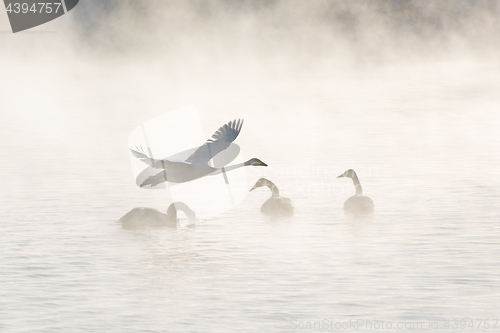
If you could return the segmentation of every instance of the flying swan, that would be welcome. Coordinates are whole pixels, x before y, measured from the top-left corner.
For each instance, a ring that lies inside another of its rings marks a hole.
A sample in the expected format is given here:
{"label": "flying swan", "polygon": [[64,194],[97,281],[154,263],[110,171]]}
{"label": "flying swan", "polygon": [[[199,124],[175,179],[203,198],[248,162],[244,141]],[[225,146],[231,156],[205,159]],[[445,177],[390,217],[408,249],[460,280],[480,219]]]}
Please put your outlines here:
{"label": "flying swan", "polygon": [[246,166],[266,166],[268,165],[256,158],[252,158],[246,162],[223,168],[214,168],[207,163],[216,155],[230,146],[231,142],[235,140],[240,132],[243,124],[243,120],[237,119],[229,122],[221,127],[201,146],[191,155],[185,161],[162,159],[155,159],[150,157],[140,148],[133,149],[129,148],[132,154],[138,159],[156,169],[163,169],[157,174],[149,177],[139,186],[142,187],[148,185],[155,186],[166,181],[176,183],[182,183],[194,180],[209,175],[214,175],[222,173],[222,171],[229,171]]}
{"label": "flying swan", "polygon": [[344,210],[352,213],[357,214],[368,213],[373,212],[374,208],[374,204],[371,198],[367,196],[363,195],[363,191],[359,180],[357,175],[353,169],[349,169],[336,178],[346,177],[352,179],[355,187],[356,193],[355,195],[347,199],[344,204]]}
{"label": "flying swan", "polygon": [[294,205],[290,198],[280,197],[278,187],[271,181],[265,178],[260,178],[253,187],[250,191],[260,187],[267,186],[272,191],[272,196],[263,204],[261,208],[261,212],[268,215],[293,215],[294,211]]}
{"label": "flying swan", "polygon": [[120,220],[125,228],[157,227],[165,226],[174,227],[176,226],[178,221],[177,212],[179,210],[184,212],[190,222],[196,222],[196,213],[188,207],[184,202],[173,202],[168,208],[166,214],[163,213],[157,209],[145,207],[138,207],[134,208],[129,212],[123,216]]}

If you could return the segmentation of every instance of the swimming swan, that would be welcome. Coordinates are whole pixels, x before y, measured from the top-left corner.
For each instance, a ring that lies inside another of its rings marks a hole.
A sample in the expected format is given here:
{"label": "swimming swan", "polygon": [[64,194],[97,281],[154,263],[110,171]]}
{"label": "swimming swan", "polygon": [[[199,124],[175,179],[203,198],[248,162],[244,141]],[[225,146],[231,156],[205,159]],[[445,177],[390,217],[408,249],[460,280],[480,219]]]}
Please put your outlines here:
{"label": "swimming swan", "polygon": [[168,208],[166,214],[162,213],[158,209],[145,207],[140,207],[134,208],[120,219],[124,227],[128,228],[147,227],[158,227],[165,226],[176,227],[178,220],[177,215],[177,211],[180,210],[184,212],[190,222],[196,222],[196,215],[184,202],[173,202]]}
{"label": "swimming swan", "polygon": [[367,196],[363,195],[363,191],[359,180],[354,170],[350,169],[345,172],[336,178],[346,177],[352,179],[355,187],[356,193],[355,195],[347,199],[344,204],[344,210],[353,213],[357,214],[362,213],[371,213],[374,209],[374,204],[371,198]]}
{"label": "swimming swan", "polygon": [[132,154],[138,159],[156,169],[163,169],[158,174],[149,177],[139,186],[142,187],[149,184],[153,187],[165,181],[177,183],[183,183],[209,175],[214,175],[222,173],[222,171],[229,171],[246,166],[266,166],[268,165],[256,158],[252,158],[246,162],[223,168],[214,168],[207,163],[216,155],[230,146],[231,142],[235,140],[240,132],[243,124],[243,120],[237,119],[229,122],[218,129],[209,139],[184,161],[176,161],[164,159],[155,159],[150,157],[140,148],[137,150],[130,148]]}
{"label": "swimming swan", "polygon": [[265,178],[260,178],[253,187],[250,191],[260,187],[268,186],[272,193],[272,196],[263,204],[261,208],[261,212],[268,215],[293,215],[294,211],[294,205],[290,198],[280,197],[278,188],[273,182]]}

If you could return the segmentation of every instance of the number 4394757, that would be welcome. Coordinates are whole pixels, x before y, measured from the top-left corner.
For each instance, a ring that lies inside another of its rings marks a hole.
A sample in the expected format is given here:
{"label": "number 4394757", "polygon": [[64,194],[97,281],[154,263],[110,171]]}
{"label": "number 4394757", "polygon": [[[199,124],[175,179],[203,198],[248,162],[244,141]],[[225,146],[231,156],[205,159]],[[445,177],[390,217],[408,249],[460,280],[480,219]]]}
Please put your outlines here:
{"label": "number 4394757", "polygon": [[53,12],[57,14],[61,6],[61,2],[57,3],[35,3],[30,7],[28,3],[9,3],[6,9],[8,13],[29,13],[27,12],[36,13],[45,13],[49,14]]}
{"label": "number 4394757", "polygon": [[454,329],[477,329],[481,328],[486,329],[495,329],[499,321],[498,319],[463,319],[461,320],[446,320],[444,324],[444,328],[449,329],[449,328]]}

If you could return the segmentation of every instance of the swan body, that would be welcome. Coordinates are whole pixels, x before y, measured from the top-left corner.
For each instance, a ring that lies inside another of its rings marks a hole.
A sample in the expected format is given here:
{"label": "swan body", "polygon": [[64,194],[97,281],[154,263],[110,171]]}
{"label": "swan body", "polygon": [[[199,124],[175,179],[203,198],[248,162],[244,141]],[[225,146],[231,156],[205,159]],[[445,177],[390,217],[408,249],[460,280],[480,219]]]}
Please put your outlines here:
{"label": "swan body", "polygon": [[347,199],[344,204],[344,210],[351,213],[356,214],[360,214],[369,213],[373,212],[374,208],[374,204],[372,199],[367,196],[363,195],[363,191],[358,177],[354,170],[350,169],[345,172],[336,178],[343,178],[341,177],[351,178],[355,187],[356,192],[355,195]]}
{"label": "swan body", "polygon": [[279,191],[277,187],[274,183],[269,180],[265,178],[260,178],[256,183],[250,191],[260,187],[267,186],[272,191],[272,196],[263,204],[261,208],[261,212],[267,215],[294,215],[294,205],[291,199],[279,196]]}
{"label": "swan body", "polygon": [[156,159],[146,154],[142,148],[129,148],[133,156],[145,163],[156,169],[161,169],[161,171],[155,175],[149,177],[139,186],[142,187],[148,185],[155,186],[166,181],[176,183],[182,183],[194,180],[209,175],[214,175],[246,166],[266,166],[268,165],[256,158],[252,158],[246,162],[223,168],[217,168],[213,167],[208,164],[213,157],[229,147],[231,143],[236,139],[240,132],[244,121],[237,119],[229,122],[221,127],[201,146],[183,161],[163,159]]}
{"label": "swan body", "polygon": [[138,207],[134,208],[120,219],[124,227],[128,228],[149,227],[161,227],[163,226],[176,227],[178,222],[177,211],[180,210],[184,212],[190,222],[196,222],[196,214],[187,205],[182,202],[173,202],[168,208],[166,214],[163,213],[157,209],[146,207]]}

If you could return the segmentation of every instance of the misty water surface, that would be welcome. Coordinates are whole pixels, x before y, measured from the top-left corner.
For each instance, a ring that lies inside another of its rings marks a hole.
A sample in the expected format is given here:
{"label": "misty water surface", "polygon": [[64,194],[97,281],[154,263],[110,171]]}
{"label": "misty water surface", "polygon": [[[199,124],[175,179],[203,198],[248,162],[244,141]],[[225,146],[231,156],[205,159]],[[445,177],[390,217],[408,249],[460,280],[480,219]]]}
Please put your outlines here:
{"label": "misty water surface", "polygon": [[[6,42],[0,88],[0,139],[2,187],[0,191],[2,236],[0,242],[0,330],[7,332],[267,332],[292,332],[292,322],[370,320],[417,322],[500,318],[500,253],[499,238],[500,166],[500,70],[492,45],[479,51],[464,44],[440,50],[435,58],[416,48],[409,58],[401,56],[407,49],[360,55],[343,39],[339,39],[339,50],[320,47],[328,38],[307,41],[325,52],[292,52],[290,39],[269,50],[266,39],[232,47],[232,34],[206,22],[220,43],[206,49],[189,43],[201,36],[199,31],[184,32],[189,38],[170,51],[165,41],[155,48],[146,38],[138,44],[155,52],[134,53],[134,43],[107,50],[101,43],[112,35],[98,34],[77,42],[81,35],[24,35]],[[271,194],[264,189],[251,192],[240,206],[212,219],[200,221],[196,226],[176,229],[125,230],[117,220],[134,207],[146,206],[166,210],[171,201],[165,192],[142,190],[135,185],[129,161],[127,138],[131,130],[152,117],[194,103],[199,107],[204,130],[209,135],[230,119],[246,119],[238,140],[245,158],[257,157],[270,165],[266,168],[248,168],[249,187],[263,175],[273,180],[297,208],[293,217],[271,219],[261,215],[260,206]],[[344,213],[341,205],[355,191],[349,180],[335,178],[350,167],[357,171],[366,194],[375,201],[375,214],[358,218]],[[37,46],[35,56],[22,52],[32,40]],[[42,46],[40,39],[57,48],[57,55]]]}

